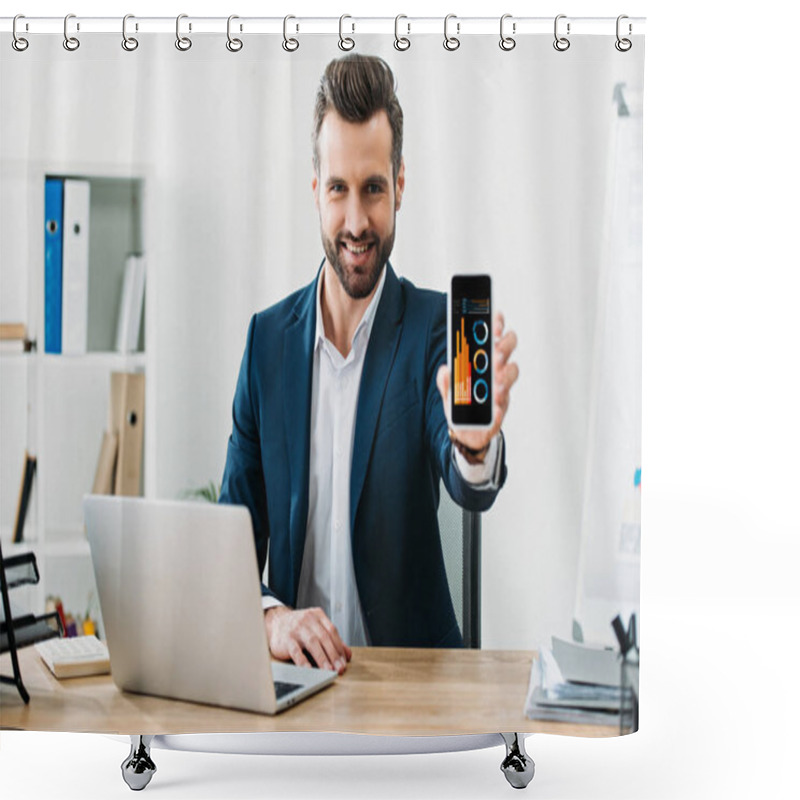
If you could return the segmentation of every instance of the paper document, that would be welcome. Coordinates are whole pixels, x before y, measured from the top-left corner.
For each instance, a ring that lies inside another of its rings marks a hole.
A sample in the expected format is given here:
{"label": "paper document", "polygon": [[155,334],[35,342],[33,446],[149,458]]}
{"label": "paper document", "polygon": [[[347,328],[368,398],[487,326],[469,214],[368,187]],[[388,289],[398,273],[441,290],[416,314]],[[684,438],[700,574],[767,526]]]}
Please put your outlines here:
{"label": "paper document", "polygon": [[614,650],[591,646],[560,639],[554,636],[552,640],[552,653],[565,680],[571,682],[592,684],[604,686],[620,686],[621,671],[620,655]]}

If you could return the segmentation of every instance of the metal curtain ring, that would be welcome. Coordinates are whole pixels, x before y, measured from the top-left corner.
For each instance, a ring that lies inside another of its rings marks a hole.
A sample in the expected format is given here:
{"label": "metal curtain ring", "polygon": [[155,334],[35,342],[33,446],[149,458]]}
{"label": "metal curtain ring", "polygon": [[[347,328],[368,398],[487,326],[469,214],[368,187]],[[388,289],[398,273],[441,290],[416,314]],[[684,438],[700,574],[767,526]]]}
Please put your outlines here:
{"label": "metal curtain ring", "polygon": [[131,14],[124,15],[122,26],[122,41],[121,45],[124,50],[131,52],[137,49],[139,44],[138,39],[127,35],[127,21],[135,16]]}
{"label": "metal curtain ring", "polygon": [[28,48],[29,44],[28,40],[23,37],[20,37],[17,32],[17,20],[26,18],[20,14],[13,18],[12,32],[13,36],[12,42],[12,46],[17,52],[22,52]]}
{"label": "metal curtain ring", "polygon": [[227,37],[226,48],[231,52],[237,52],[241,50],[243,46],[242,40],[238,38],[232,38],[231,33],[231,21],[240,18],[236,15],[232,15],[228,17],[227,26]]}
{"label": "metal curtain ring", "polygon": [[[400,14],[395,19],[395,36],[394,47],[399,51],[404,51],[409,49],[411,45],[411,42],[409,38],[399,36],[399,23],[400,19],[407,19],[406,15]],[[410,33],[410,23],[407,23],[408,33]]]}
{"label": "metal curtain ring", "polygon": [[[456,14],[449,14],[445,17],[444,24],[444,38],[443,47],[449,51],[456,51],[460,46],[460,40],[456,37],[458,36],[452,37],[448,35],[448,25],[450,19],[456,19]],[[460,23],[457,22],[456,27],[456,34],[460,33]]]}
{"label": "metal curtain ring", "polygon": [[[558,28],[559,20],[568,18],[563,13],[556,16],[554,24],[554,34],[555,40],[553,45],[556,50],[563,52],[569,49],[571,42],[565,37],[559,36]],[[566,32],[568,36],[570,32],[570,24],[568,21]]]}
{"label": "metal curtain ring", "polygon": [[[621,15],[617,18],[616,25],[616,37],[615,48],[621,52],[626,52],[631,49],[632,43],[630,39],[626,38],[621,38],[620,33],[620,24],[623,19],[629,19],[627,15]],[[632,27],[630,23],[628,25],[628,33],[632,34]]]}
{"label": "metal curtain ring", "polygon": [[[190,49],[192,45],[192,40],[188,37],[181,35],[180,26],[181,19],[189,18],[187,14],[179,14],[176,20],[176,40],[175,45],[177,49],[184,52]],[[189,29],[191,32],[191,23]]]}
{"label": "metal curtain ring", "polygon": [[[284,18],[283,29],[283,39],[282,46],[285,51],[292,52],[298,49],[299,45],[298,39],[294,38],[289,38],[287,35],[287,27],[288,21],[296,19],[293,15],[288,15]],[[297,26],[297,30],[299,30],[299,26]]]}
{"label": "metal curtain ring", "polygon": [[[76,14],[66,14],[64,21],[64,40],[63,45],[65,49],[71,52],[77,50],[80,45],[80,41],[75,37],[69,36],[68,31],[68,22],[70,18],[75,18]],[[77,29],[79,30],[79,25]]]}
{"label": "metal curtain ring", "polygon": [[[345,19],[353,19],[349,14],[343,14],[339,20],[339,40],[338,45],[341,50],[346,51],[352,50],[355,46],[355,41],[350,37],[343,37],[343,23]],[[356,31],[354,23],[352,25],[352,32]]]}
{"label": "metal curtain ring", "polygon": [[[513,37],[504,35],[504,24],[506,19],[512,18],[512,14],[503,14],[500,20],[500,39],[499,46],[502,50],[507,51],[513,50],[516,45],[516,41]],[[516,28],[515,23],[512,23],[512,32],[516,33]]]}

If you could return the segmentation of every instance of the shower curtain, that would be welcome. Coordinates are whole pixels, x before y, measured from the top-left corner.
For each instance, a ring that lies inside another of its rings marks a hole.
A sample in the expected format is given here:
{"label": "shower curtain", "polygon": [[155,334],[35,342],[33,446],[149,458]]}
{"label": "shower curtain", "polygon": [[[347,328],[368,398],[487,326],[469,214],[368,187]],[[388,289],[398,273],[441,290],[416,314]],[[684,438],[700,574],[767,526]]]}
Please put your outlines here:
{"label": "shower curtain", "polygon": [[[324,254],[313,193],[312,128],[315,92],[328,62],[343,56],[338,33],[301,35],[294,50],[280,34],[237,35],[243,46],[228,47],[224,32],[185,34],[191,46],[176,48],[176,33],[138,33],[136,49],[122,47],[120,34],[75,32],[81,44],[70,51],[62,34],[30,35],[27,50],[17,51],[2,37],[0,322],[22,322],[37,346],[34,354],[2,353],[2,530],[5,549],[16,511],[20,452],[39,451],[36,495],[25,537],[40,556],[46,594],[57,590],[83,614],[93,581],[87,552],[59,559],[50,546],[82,530],[81,498],[91,487],[106,410],[108,374],[117,367],[113,354],[127,254],[141,254],[146,265],[142,335],[128,366],[146,373],[142,495],[172,500],[222,479],[232,422],[231,409],[250,318],[313,281]],[[569,35],[566,47],[551,35],[518,36],[514,46],[498,47],[498,35],[465,36],[449,50],[440,34],[411,34],[409,49],[399,49],[392,34],[353,34],[355,54],[379,56],[391,68],[404,120],[405,189],[390,262],[396,273],[417,286],[446,293],[453,273],[490,273],[493,303],[519,341],[513,356],[520,370],[503,425],[507,476],[492,508],[482,515],[482,649],[535,651],[525,709],[528,721],[549,718],[538,714],[533,691],[569,683],[568,667],[544,663],[543,652],[558,662],[559,646],[587,650],[620,649],[618,615],[626,632],[638,614],[641,480],[641,182],[644,37],[634,36],[632,48],[619,47],[612,23],[604,35]],[[44,195],[46,178],[86,181],[97,201],[92,207],[85,354],[45,353]]]}

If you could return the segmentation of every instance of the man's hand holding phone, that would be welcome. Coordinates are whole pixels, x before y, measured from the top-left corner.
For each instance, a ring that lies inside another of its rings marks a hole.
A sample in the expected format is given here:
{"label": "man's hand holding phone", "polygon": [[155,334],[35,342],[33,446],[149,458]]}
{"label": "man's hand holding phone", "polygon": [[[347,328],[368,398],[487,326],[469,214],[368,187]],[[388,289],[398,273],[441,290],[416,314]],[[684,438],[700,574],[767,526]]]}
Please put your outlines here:
{"label": "man's hand holding phone", "polygon": [[493,413],[490,424],[485,427],[463,427],[453,424],[451,410],[451,370],[449,365],[442,365],[437,372],[437,386],[441,395],[448,424],[454,432],[454,440],[460,443],[470,450],[485,454],[490,442],[500,430],[509,405],[511,388],[518,378],[520,368],[511,359],[517,344],[517,336],[513,330],[505,330],[505,320],[500,312],[494,314],[493,323],[494,358],[493,371]]}

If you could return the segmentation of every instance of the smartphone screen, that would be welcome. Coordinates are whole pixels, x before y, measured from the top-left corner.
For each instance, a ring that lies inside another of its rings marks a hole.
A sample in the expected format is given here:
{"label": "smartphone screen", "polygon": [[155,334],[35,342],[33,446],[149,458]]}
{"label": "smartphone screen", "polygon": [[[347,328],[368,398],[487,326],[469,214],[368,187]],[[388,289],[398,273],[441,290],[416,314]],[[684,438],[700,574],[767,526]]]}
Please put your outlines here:
{"label": "smartphone screen", "polygon": [[451,419],[454,426],[477,427],[491,426],[493,416],[492,359],[493,344],[492,333],[491,279],[489,275],[454,275],[451,280],[449,328],[450,332],[451,404]]}

